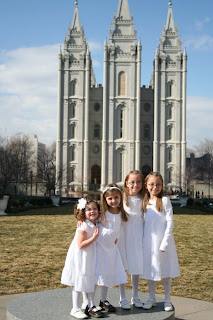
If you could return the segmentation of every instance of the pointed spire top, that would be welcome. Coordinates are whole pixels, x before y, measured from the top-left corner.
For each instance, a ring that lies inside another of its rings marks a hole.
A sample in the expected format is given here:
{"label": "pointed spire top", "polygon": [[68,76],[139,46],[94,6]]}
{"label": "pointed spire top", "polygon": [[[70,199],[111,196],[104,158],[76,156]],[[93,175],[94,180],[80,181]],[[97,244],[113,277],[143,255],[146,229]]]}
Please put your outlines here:
{"label": "pointed spire top", "polygon": [[123,20],[129,20],[131,19],[130,15],[129,8],[128,0],[119,0],[119,3],[117,13],[117,18],[119,18]]}
{"label": "pointed spire top", "polygon": [[72,26],[71,28],[74,29],[80,30],[79,14],[78,11],[78,1],[76,0],[75,3],[75,8],[73,17]]}
{"label": "pointed spire top", "polygon": [[168,13],[166,26],[166,30],[175,31],[175,28],[173,15],[172,6],[172,1],[170,0],[169,3],[169,8]]}

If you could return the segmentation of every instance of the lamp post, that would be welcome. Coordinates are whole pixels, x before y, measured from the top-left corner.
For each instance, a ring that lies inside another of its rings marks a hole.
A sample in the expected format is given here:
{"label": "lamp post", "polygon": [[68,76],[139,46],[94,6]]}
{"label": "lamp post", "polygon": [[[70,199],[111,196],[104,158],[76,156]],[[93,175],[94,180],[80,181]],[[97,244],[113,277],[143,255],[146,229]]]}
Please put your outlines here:
{"label": "lamp post", "polygon": [[30,175],[31,187],[31,197],[32,195],[32,181],[33,175],[33,171],[30,171]]}

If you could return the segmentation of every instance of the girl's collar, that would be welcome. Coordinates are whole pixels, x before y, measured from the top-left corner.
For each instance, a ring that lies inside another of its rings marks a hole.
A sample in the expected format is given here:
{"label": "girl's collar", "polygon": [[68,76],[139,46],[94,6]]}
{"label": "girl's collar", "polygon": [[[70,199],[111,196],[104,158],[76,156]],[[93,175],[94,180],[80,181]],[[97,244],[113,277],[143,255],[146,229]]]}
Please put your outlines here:
{"label": "girl's collar", "polygon": [[89,226],[90,227],[95,227],[95,226],[90,220],[86,219],[85,221]]}

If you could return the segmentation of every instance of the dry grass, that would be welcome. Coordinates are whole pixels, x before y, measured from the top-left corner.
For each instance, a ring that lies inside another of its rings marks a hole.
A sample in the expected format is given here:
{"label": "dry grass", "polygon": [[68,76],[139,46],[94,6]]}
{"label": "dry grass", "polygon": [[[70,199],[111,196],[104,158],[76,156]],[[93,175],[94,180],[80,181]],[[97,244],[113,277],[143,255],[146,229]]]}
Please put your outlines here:
{"label": "dry grass", "polygon": [[[0,217],[0,243],[1,249],[0,272],[0,294],[4,295],[9,294],[38,291],[65,287],[60,284],[60,277],[67,251],[75,231],[76,225],[76,221],[73,215],[40,215],[10,216]],[[174,214],[175,222],[174,234],[178,253],[181,272],[181,277],[172,280],[172,295],[180,296],[209,301],[213,301],[213,296],[212,292],[213,284],[213,275],[212,264],[213,256],[212,247],[213,239],[212,235],[213,225],[213,216],[198,214],[194,215],[188,214]],[[140,280],[140,290],[144,292],[148,291],[146,281]],[[163,293],[163,286],[161,282],[157,285],[157,293]],[[52,209],[46,209],[46,213],[51,212]],[[130,289],[130,281],[126,286]]]}

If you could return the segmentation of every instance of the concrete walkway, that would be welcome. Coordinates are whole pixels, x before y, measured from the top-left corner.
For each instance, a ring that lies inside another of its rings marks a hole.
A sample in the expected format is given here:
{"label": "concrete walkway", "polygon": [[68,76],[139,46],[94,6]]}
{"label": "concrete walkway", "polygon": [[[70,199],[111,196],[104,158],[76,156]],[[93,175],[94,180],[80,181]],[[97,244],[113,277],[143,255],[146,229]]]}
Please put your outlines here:
{"label": "concrete walkway", "polygon": [[[66,289],[61,289],[51,290],[35,293],[23,294],[4,296],[0,296],[0,320],[50,320],[69,320],[73,318],[69,315],[71,307],[71,296],[72,289],[68,288]],[[129,311],[124,311],[118,307],[119,289],[109,289],[108,298],[117,308],[117,314],[110,314],[107,316],[110,320],[114,320],[120,316],[124,316],[129,320],[133,319],[135,320],[139,319],[146,320],[174,320],[172,319],[181,320],[213,320],[213,303],[198,300],[176,297],[172,297],[172,301],[175,307],[175,312],[163,312],[163,295],[157,295],[157,307],[150,310],[146,310],[134,308]],[[140,297],[143,302],[147,301],[148,295],[146,294],[140,293]],[[131,291],[127,290],[127,297],[130,302]],[[100,295],[98,288],[96,294],[97,300]]]}

